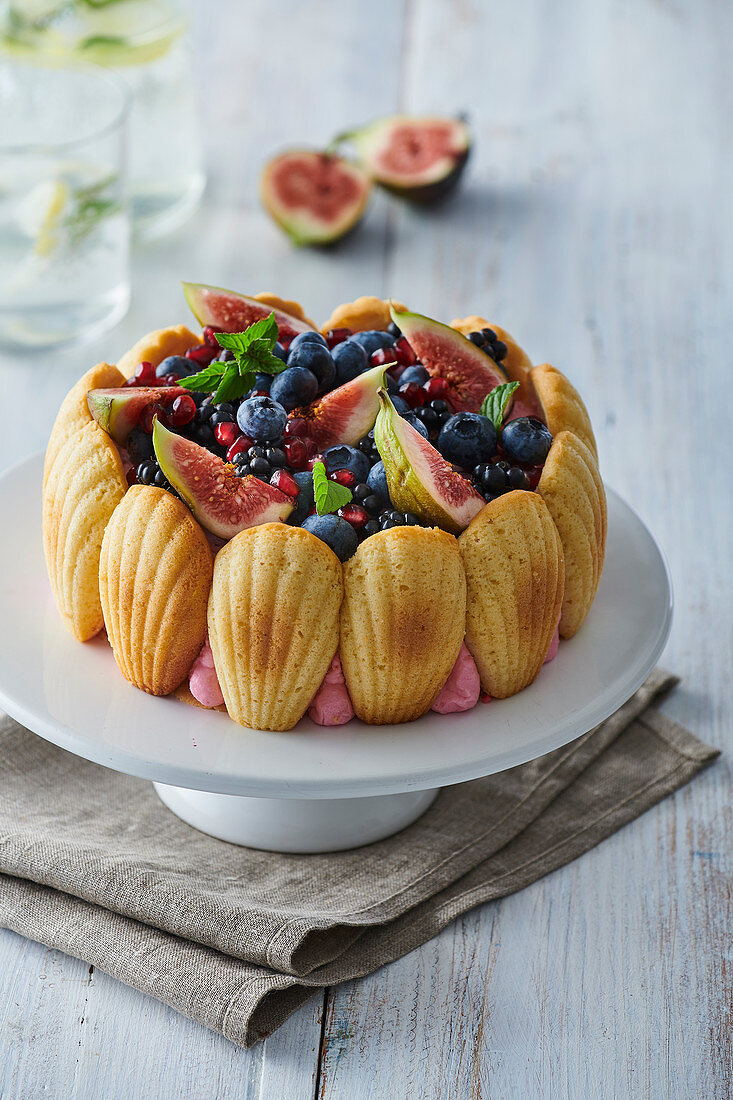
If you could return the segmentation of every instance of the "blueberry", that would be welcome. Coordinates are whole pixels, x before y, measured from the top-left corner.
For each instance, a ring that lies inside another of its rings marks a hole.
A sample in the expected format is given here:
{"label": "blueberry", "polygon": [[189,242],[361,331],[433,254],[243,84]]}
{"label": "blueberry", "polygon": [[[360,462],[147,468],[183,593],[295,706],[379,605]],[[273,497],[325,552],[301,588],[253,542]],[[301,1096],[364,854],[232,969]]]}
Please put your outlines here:
{"label": "blueberry", "polygon": [[234,360],[234,354],[230,349],[224,348],[220,352],[216,357],[216,361],[222,362],[226,362]]}
{"label": "blueberry", "polygon": [[155,372],[157,378],[162,378],[168,374],[175,374],[182,378],[198,372],[201,367],[193,361],[181,356],[170,356],[161,361]]}
{"label": "blueberry", "polygon": [[358,536],[353,526],[341,517],[331,514],[320,516],[316,514],[307,516],[302,526],[327,544],[339,558],[343,562],[354,554],[358,546]]}
{"label": "blueberry", "polygon": [[492,357],[497,363],[504,359],[508,352],[508,348],[505,342],[497,340],[494,345],[492,351]]}
{"label": "blueberry", "polygon": [[395,409],[401,416],[412,411],[411,408],[405,399],[398,394],[390,396]]}
{"label": "blueberry", "polygon": [[295,508],[288,518],[288,524],[300,527],[314,506],[313,474],[309,471],[298,471],[292,475],[299,487],[299,493],[295,501]]}
{"label": "blueberry", "polygon": [[371,469],[366,480],[366,483],[375,495],[385,502],[389,501],[389,493],[386,473],[383,461],[379,460]]}
{"label": "blueberry", "polygon": [[243,402],[239,407],[237,414],[237,423],[242,432],[258,442],[279,442],[282,438],[287,419],[287,413],[284,407],[267,396],[257,396]]}
{"label": "blueberry", "polygon": [[289,352],[298,347],[308,343],[312,343],[319,344],[327,348],[327,342],[321,334],[315,331],[309,330],[298,334],[294,337],[289,346]]}
{"label": "blueberry", "polygon": [[318,391],[318,380],[312,371],[302,366],[287,366],[284,371],[274,377],[270,391],[271,397],[278,402],[288,411],[302,405],[307,405],[316,398]]}
{"label": "blueberry", "polygon": [[287,352],[281,343],[279,341],[274,344],[273,350],[273,354],[277,357],[285,363],[287,359]]}
{"label": "blueberry", "polygon": [[529,480],[525,471],[520,467],[511,467],[506,473],[506,484],[512,489],[521,489],[525,490],[529,489]]}
{"label": "blueberry", "polygon": [[357,482],[365,482],[370,471],[370,463],[368,458],[361,450],[347,445],[337,445],[327,449],[324,454],[326,469],[329,474],[337,470],[342,469],[348,470],[355,475]]}
{"label": "blueberry", "polygon": [[437,442],[438,449],[447,460],[460,466],[473,468],[477,464],[490,458],[495,452],[497,445],[497,435],[492,421],[478,413],[460,412],[448,418],[441,428]]}
{"label": "blueberry", "polygon": [[478,331],[475,331],[468,334],[468,338],[472,343],[478,347],[483,348],[486,343],[486,338],[482,332]]}
{"label": "blueberry", "polygon": [[137,466],[154,456],[154,450],[151,435],[143,431],[142,428],[137,427],[132,430],[127,440],[126,447],[130,461],[133,465]]}
{"label": "blueberry", "polygon": [[387,331],[393,338],[395,340],[400,337],[401,331],[394,321],[391,321],[388,326]]}
{"label": "blueberry", "polygon": [[391,398],[399,394],[400,382],[393,377],[390,373],[386,373],[385,376],[387,391]]}
{"label": "blueberry", "polygon": [[377,330],[366,331],[355,333],[350,339],[361,345],[364,349],[369,357],[374,351],[393,347],[395,338],[390,333]]}
{"label": "blueberry", "polygon": [[352,339],[348,339],[336,346],[331,353],[336,370],[336,385],[341,385],[353,379],[366,370],[369,365],[369,360],[366,352],[361,345]]}
{"label": "blueberry", "polygon": [[323,344],[307,341],[296,346],[291,345],[287,361],[288,367],[296,367],[307,368],[317,379],[319,392],[323,393],[332,387],[336,378],[336,368],[328,348]]}
{"label": "blueberry", "polygon": [[362,533],[365,538],[377,533],[381,530],[381,523],[376,519],[369,519],[362,529]]}
{"label": "blueberry", "polygon": [[414,383],[420,386],[424,385],[430,378],[429,372],[420,364],[416,364],[406,368],[400,378],[400,386],[409,383]]}
{"label": "blueberry", "polygon": [[266,373],[257,373],[255,376],[255,384],[254,389],[261,391],[270,392],[273,381],[273,375]]}
{"label": "blueberry", "polygon": [[549,452],[552,442],[552,435],[544,423],[536,417],[520,417],[511,421],[504,426],[501,436],[502,447],[510,459],[525,465],[539,465],[543,464]]}
{"label": "blueberry", "polygon": [[430,433],[438,430],[440,426],[440,420],[437,413],[429,406],[420,406],[415,410],[415,414],[423,423]]}
{"label": "blueberry", "polygon": [[490,464],[484,473],[482,479],[482,486],[484,490],[495,494],[503,492],[507,487],[506,471],[500,466]]}
{"label": "blueberry", "polygon": [[414,412],[411,411],[403,415],[403,419],[405,420],[426,439],[428,438],[429,434],[427,426],[423,422],[423,421],[416,416]]}

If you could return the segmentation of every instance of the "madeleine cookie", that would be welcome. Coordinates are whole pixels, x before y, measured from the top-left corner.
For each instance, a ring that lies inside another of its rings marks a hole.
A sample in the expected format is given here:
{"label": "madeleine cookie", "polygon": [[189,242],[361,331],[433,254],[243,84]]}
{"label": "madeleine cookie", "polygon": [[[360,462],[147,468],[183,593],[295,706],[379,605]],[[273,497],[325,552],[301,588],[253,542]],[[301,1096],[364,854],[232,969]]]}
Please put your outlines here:
{"label": "madeleine cookie", "polygon": [[189,348],[201,343],[202,337],[192,332],[184,324],[155,330],[142,337],[135,345],[119,359],[117,366],[125,378],[131,376],[139,362],[148,361],[156,368],[166,357],[174,355],[184,355]]}
{"label": "madeleine cookie", "polygon": [[571,638],[582,624],[594,599],[603,567],[607,526],[606,497],[595,457],[583,441],[571,432],[561,431],[553,440],[537,489],[547,505],[561,538],[565,559],[565,587],[559,629],[561,637]]}
{"label": "madeleine cookie", "polygon": [[206,633],[207,604],[212,580],[213,556],[205,534],[184,504],[166,490],[150,486],[133,485],[114,512],[104,534],[99,567],[99,590],[107,634],[122,675],[137,687],[153,695],[167,695],[182,683],[202,646]]}
{"label": "madeleine cookie", "polygon": [[447,679],[458,656],[465,629],[466,584],[456,539],[444,531],[410,526],[393,528],[369,537],[344,566],[345,595],[341,611],[340,655],[346,682],[356,715],[366,722],[377,724],[409,722],[427,712]]}
{"label": "madeleine cookie", "polygon": [[297,301],[284,299],[277,295],[267,292],[261,292],[253,296],[256,300],[260,301],[276,310],[280,310],[309,324],[314,330],[318,329],[314,322],[305,315],[303,308]]}
{"label": "madeleine cookie", "polygon": [[465,318],[454,319],[449,326],[467,335],[471,332],[478,331],[485,327],[493,330],[499,339],[506,344],[507,352],[499,364],[511,381],[519,382],[519,388],[516,392],[516,396],[529,411],[537,409],[537,400],[528,375],[532,365],[528,355],[505,329],[474,314]]}
{"label": "madeleine cookie", "polygon": [[59,451],[69,437],[92,420],[87,403],[87,391],[96,388],[112,388],[121,386],[125,379],[116,366],[103,362],[93,367],[82,376],[66,395],[60,407],[53,425],[46,450],[43,480],[45,485],[48,474]]}
{"label": "madeleine cookie", "polygon": [[386,330],[391,322],[390,304],[398,311],[403,311],[407,308],[401,303],[395,301],[383,300],[373,296],[364,296],[350,303],[346,303],[336,307],[328,321],[321,327],[321,332],[325,334],[332,329],[341,328],[347,328],[354,332],[374,330]]}
{"label": "madeleine cookie", "polygon": [[466,643],[478,667],[482,688],[493,697],[504,698],[515,694],[534,680],[542,667],[556,629],[563,594],[564,566],[561,541],[547,506],[535,493],[514,491],[499,497],[484,508],[458,539],[467,583]]}
{"label": "madeleine cookie", "polygon": [[569,431],[582,440],[597,460],[597,447],[590,419],[585,405],[576,389],[560,371],[548,364],[543,364],[531,369],[531,379],[542,410],[542,418],[554,437],[562,431]]}
{"label": "madeleine cookie", "polygon": [[99,592],[99,560],[104,531],[113,512],[126,493],[127,485],[118,451],[104,431],[93,420],[66,439],[51,463],[43,490],[43,509],[42,522],[45,557],[53,594],[66,626],[81,642],[90,639],[99,632],[104,624]]}
{"label": "madeleine cookie", "polygon": [[338,616],[343,594],[342,567],[331,549],[305,529],[270,522],[238,533],[216,556],[208,614],[209,637],[216,670],[229,715],[240,724],[257,729],[286,731],[301,719],[324,678],[338,645]]}

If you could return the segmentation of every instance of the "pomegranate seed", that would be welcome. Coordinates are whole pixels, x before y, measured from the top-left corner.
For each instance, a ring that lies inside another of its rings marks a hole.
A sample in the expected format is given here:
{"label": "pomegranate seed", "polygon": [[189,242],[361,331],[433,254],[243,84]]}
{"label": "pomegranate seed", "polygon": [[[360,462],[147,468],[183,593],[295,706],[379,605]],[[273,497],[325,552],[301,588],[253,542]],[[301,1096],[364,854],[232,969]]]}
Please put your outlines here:
{"label": "pomegranate seed", "polygon": [[439,377],[432,377],[422,386],[428,399],[444,399],[449,390],[449,384],[446,379]]}
{"label": "pomegranate seed", "polygon": [[529,481],[530,488],[535,489],[540,479],[543,467],[539,466],[523,467],[526,473]]}
{"label": "pomegranate seed", "polygon": [[296,470],[305,470],[309,459],[308,449],[304,440],[297,438],[284,441],[283,448],[289,466]]}
{"label": "pomegranate seed", "polygon": [[232,445],[240,434],[238,426],[233,422],[221,422],[216,425],[214,434],[217,442],[222,446],[228,448]]}
{"label": "pomegranate seed", "polygon": [[132,467],[127,471],[126,478],[128,486],[131,486],[137,482],[137,475],[135,467]]}
{"label": "pomegranate seed", "polygon": [[153,422],[155,415],[165,425],[167,420],[165,407],[158,403],[153,403],[144,407],[140,415],[139,422],[140,427],[148,434],[151,434],[153,429]]}
{"label": "pomegranate seed", "polygon": [[269,396],[269,390],[253,390],[249,396],[251,397],[262,396]]}
{"label": "pomegranate seed", "polygon": [[160,379],[156,380],[158,385],[167,386],[176,386],[180,380],[180,376],[173,373],[170,374],[167,374]]}
{"label": "pomegranate seed", "polygon": [[210,347],[215,349],[217,354],[218,354],[221,348],[216,339],[215,330],[212,326],[204,326],[203,333],[204,342]]}
{"label": "pomegranate seed", "polygon": [[167,414],[167,419],[171,426],[179,427],[189,423],[193,418],[196,412],[196,405],[193,397],[188,394],[183,394],[175,398]]}
{"label": "pomegranate seed", "polygon": [[234,458],[240,453],[249,450],[250,447],[254,445],[254,441],[249,437],[245,435],[239,435],[229,447],[227,451],[226,458],[228,462],[233,462]]}
{"label": "pomegranate seed", "polygon": [[287,335],[280,333],[278,336],[278,341],[285,350],[287,351],[294,338],[295,334]]}
{"label": "pomegranate seed", "polygon": [[425,393],[421,387],[415,383],[407,383],[399,387],[399,395],[407,401],[411,408],[415,408],[423,404],[425,400]]}
{"label": "pomegranate seed", "polygon": [[395,381],[399,381],[406,368],[401,364],[395,364],[387,368],[387,372]]}
{"label": "pomegranate seed", "polygon": [[417,357],[413,349],[405,337],[401,336],[396,342],[394,348],[395,353],[399,362],[406,366],[412,365],[418,362]]}
{"label": "pomegranate seed", "polygon": [[338,515],[351,524],[354,528],[359,529],[365,525],[369,518],[368,511],[359,505],[349,504],[338,510]]}
{"label": "pomegranate seed", "polygon": [[136,367],[134,373],[135,384],[142,386],[154,385],[156,380],[154,367],[149,361],[142,361]]}
{"label": "pomegranate seed", "polygon": [[325,467],[325,459],[323,454],[317,452],[308,458],[307,466],[306,468],[311,471],[313,470],[314,466],[317,462],[321,462]]}
{"label": "pomegranate seed", "polygon": [[284,436],[300,437],[306,434],[308,427],[307,421],[301,417],[293,417],[288,420],[284,430]]}
{"label": "pomegranate seed", "polygon": [[207,344],[203,344],[188,349],[185,354],[186,358],[195,362],[201,366],[206,366],[210,364],[220,349],[214,348]]}
{"label": "pomegranate seed", "polygon": [[128,378],[124,381],[123,386],[127,388],[137,386],[137,381],[133,375],[132,377]]}
{"label": "pomegranate seed", "polygon": [[299,492],[299,487],[297,483],[289,472],[283,469],[278,469],[272,475],[270,479],[271,484],[291,498],[296,498]]}
{"label": "pomegranate seed", "polygon": [[393,364],[397,362],[397,356],[392,348],[386,349],[381,348],[374,351],[370,357],[370,362],[373,366]]}
{"label": "pomegranate seed", "polygon": [[351,336],[351,330],[348,328],[337,328],[328,331],[325,338],[329,348],[332,349],[339,344],[343,342]]}
{"label": "pomegranate seed", "polygon": [[328,475],[330,479],[350,489],[354,487],[356,483],[356,477],[354,473],[346,469],[339,469]]}
{"label": "pomegranate seed", "polygon": [[311,458],[318,454],[318,446],[313,439],[306,438],[304,441],[306,448],[308,458]]}

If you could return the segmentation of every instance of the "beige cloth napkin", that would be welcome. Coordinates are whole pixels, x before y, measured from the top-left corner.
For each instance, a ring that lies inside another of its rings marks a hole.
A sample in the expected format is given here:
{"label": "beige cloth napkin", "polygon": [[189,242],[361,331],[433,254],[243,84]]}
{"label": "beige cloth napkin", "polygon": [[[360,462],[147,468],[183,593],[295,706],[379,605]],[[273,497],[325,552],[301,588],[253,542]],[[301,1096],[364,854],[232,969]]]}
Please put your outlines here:
{"label": "beige cloth napkin", "polygon": [[4,716],[0,722],[0,751],[4,764],[0,805],[0,925],[84,960],[245,1046],[275,1030],[315,989],[366,974],[426,942],[455,917],[482,902],[512,893],[577,857],[686,782],[719,754],[653,708],[653,703],[677,680],[658,669],[623,707],[589,734],[535,761],[483,779],[446,788],[423,817],[394,837],[354,851],[322,855],[276,855],[230,845],[195,831],[164,808],[148,782],[107,770],[48,744]]}

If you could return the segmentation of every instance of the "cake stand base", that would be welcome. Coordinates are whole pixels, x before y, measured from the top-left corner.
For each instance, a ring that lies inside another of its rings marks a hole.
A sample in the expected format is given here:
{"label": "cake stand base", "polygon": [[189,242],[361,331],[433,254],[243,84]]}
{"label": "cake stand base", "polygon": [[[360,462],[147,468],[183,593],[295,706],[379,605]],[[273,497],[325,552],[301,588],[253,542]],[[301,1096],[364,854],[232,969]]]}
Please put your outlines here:
{"label": "cake stand base", "polygon": [[351,849],[383,839],[410,825],[427,810],[438,794],[437,789],[365,797],[310,799],[255,797],[213,793],[154,782],[153,786],[163,803],[183,821],[200,831],[227,842],[252,848],[283,853],[321,853]]}

